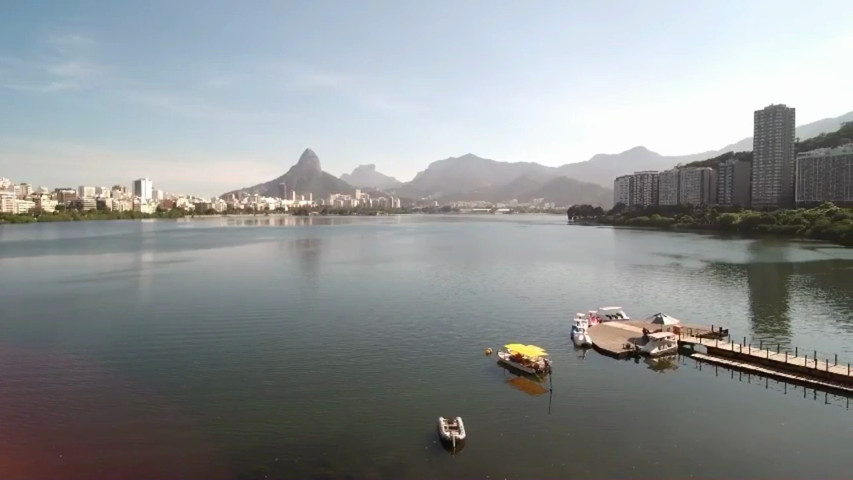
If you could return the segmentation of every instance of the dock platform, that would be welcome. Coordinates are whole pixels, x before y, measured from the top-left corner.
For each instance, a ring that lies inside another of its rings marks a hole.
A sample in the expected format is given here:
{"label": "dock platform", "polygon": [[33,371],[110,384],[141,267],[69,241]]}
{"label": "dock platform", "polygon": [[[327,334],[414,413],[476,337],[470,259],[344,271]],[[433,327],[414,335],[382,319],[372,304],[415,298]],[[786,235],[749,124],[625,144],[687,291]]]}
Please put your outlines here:
{"label": "dock platform", "polygon": [[654,331],[662,329],[671,330],[676,327],[681,331],[689,332],[697,338],[705,337],[711,334],[713,329],[705,326],[689,324],[670,325],[666,326],[635,320],[613,321],[599,323],[589,327],[589,333],[593,341],[593,348],[601,354],[621,359],[635,355],[638,347],[644,345],[642,332],[644,328],[650,331]]}

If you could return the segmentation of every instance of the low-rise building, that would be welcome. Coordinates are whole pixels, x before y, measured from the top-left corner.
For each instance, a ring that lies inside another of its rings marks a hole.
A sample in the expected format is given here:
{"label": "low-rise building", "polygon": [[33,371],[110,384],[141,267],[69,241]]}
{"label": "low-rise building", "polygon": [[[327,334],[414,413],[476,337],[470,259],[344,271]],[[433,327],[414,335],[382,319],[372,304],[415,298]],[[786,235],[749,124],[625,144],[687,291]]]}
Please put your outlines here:
{"label": "low-rise building", "polygon": [[40,210],[42,212],[47,213],[51,213],[55,212],[58,202],[50,197],[50,195],[46,194],[33,194],[31,198],[35,204],[36,209]]}
{"label": "low-rise building", "polygon": [[13,214],[25,214],[29,213],[37,207],[34,201],[21,199],[15,199],[14,202]]}
{"label": "low-rise building", "polygon": [[15,213],[16,208],[15,203],[16,198],[14,193],[9,191],[0,191],[0,213],[4,213],[11,214]]}
{"label": "low-rise building", "polygon": [[797,206],[806,206],[828,202],[832,202],[838,205],[853,205],[853,144],[847,144],[839,147],[819,149],[801,153],[796,157],[796,180],[795,199]]}

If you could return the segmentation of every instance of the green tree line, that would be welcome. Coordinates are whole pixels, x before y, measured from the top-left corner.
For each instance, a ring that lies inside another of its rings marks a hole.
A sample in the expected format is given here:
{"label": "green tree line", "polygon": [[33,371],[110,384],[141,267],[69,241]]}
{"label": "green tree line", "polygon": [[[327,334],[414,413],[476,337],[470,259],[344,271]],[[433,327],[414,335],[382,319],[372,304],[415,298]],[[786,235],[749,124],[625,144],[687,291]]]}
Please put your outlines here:
{"label": "green tree line", "polygon": [[853,209],[840,207],[828,202],[817,207],[806,209],[779,210],[772,212],[760,212],[742,209],[738,207],[704,207],[676,206],[670,207],[654,206],[637,209],[628,209],[622,204],[618,204],[606,214],[596,217],[593,222],[600,224],[679,230],[702,230],[765,234],[774,234],[824,240],[846,246],[853,246]]}

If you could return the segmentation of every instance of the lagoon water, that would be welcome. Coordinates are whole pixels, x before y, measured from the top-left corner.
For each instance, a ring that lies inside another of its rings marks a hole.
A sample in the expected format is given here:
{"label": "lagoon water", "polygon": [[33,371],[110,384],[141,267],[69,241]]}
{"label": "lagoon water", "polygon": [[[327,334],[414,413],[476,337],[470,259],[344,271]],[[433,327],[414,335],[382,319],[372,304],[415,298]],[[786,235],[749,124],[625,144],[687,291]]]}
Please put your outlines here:
{"label": "lagoon water", "polygon": [[[573,313],[615,303],[637,318],[660,311],[691,322],[724,325],[738,338],[745,336],[853,362],[853,251],[821,243],[571,226],[560,215],[352,217],[348,218],[265,217],[167,221],[70,223],[0,227],[0,478],[148,478],[604,478],[676,477],[849,478],[853,416],[848,399],[699,364],[685,356],[666,364],[615,360],[573,348],[568,333]],[[554,363],[552,382],[539,388],[519,380],[482,352],[516,340],[548,348]],[[470,441],[453,457],[436,444],[435,422],[438,415],[464,417]]]}

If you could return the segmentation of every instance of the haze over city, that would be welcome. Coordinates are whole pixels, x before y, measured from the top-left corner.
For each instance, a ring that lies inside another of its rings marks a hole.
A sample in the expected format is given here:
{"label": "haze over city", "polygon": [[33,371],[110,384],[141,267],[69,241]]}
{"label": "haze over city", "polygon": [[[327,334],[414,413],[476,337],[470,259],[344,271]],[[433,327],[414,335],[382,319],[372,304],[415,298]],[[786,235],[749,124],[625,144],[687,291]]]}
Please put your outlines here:
{"label": "haze over city", "polygon": [[145,176],[157,179],[159,188],[212,195],[268,180],[285,172],[308,146],[317,152],[326,171],[339,176],[360,164],[375,163],[379,171],[407,181],[434,160],[469,153],[502,161],[529,161],[555,166],[643,145],[666,156],[714,150],[752,134],[752,111],[774,102],[796,105],[798,125],[846,113],[853,102],[853,65],[844,60],[853,49],[853,14],[844,2],[658,2],[654,3],[610,2],[356,2],[335,2],[191,3],[38,2],[18,3],[0,21],[0,174],[46,185],[111,184]]}

